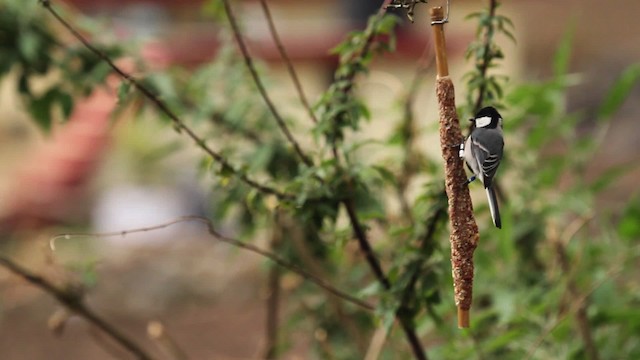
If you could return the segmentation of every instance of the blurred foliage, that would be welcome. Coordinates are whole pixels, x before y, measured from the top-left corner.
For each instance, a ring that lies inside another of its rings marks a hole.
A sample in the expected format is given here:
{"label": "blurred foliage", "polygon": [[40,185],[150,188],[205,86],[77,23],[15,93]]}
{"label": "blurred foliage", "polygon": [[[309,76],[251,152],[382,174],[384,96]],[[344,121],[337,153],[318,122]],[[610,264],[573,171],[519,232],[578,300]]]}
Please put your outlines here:
{"label": "blurred foliage", "polygon": [[[505,119],[506,155],[499,175],[505,188],[502,202],[503,230],[491,227],[485,202],[476,204],[482,239],[476,254],[475,296],[471,330],[456,330],[449,260],[446,207],[441,165],[435,160],[440,154],[424,154],[414,145],[422,139],[409,105],[405,107],[388,141],[379,145],[388,150],[384,159],[372,159],[365,149],[370,140],[355,140],[361,121],[372,119],[366,103],[358,95],[358,79],[367,74],[375,56],[392,49],[397,16],[374,14],[363,31],[353,32],[333,50],[339,60],[332,83],[313,107],[320,120],[308,133],[309,118],[286,118],[298,137],[311,133],[305,144],[314,166],[301,164],[279,131],[225,28],[220,30],[223,47],[214,59],[198,68],[188,70],[177,67],[157,71],[141,70],[143,83],[235,166],[236,172],[203,155],[201,172],[213,178],[215,221],[229,220],[236,225],[237,233],[249,242],[283,223],[275,219],[289,218],[282,236],[272,250],[284,258],[377,305],[375,314],[337,300],[310,283],[301,282],[287,294],[295,300],[281,327],[280,353],[285,353],[292,340],[286,336],[303,328],[309,336],[316,358],[361,359],[373,333],[380,326],[392,329],[381,357],[393,359],[410,357],[402,334],[393,319],[405,319],[417,330],[431,359],[589,358],[575,318],[575,306],[585,306],[593,339],[602,358],[640,358],[637,335],[640,324],[637,268],[640,209],[637,196],[623,209],[596,208],[596,198],[627,169],[613,166],[595,178],[585,176],[591,159],[600,148],[611,119],[640,78],[640,63],[621,74],[600,104],[595,128],[579,135],[575,126],[587,117],[580,111],[568,113],[565,107],[567,90],[575,81],[568,73],[572,39],[570,30],[560,43],[553,64],[555,71],[551,79],[507,85],[503,77],[490,72],[504,55],[493,39],[497,33],[515,40],[515,29],[510,20],[496,11],[498,3],[492,0],[490,7],[468,17],[478,23],[477,39],[470,46],[466,57],[476,65],[466,77],[467,106],[460,111],[471,114],[480,103],[499,106]],[[35,120],[46,127],[50,123],[53,103],[70,113],[74,96],[83,95],[104,81],[109,69],[83,48],[58,34],[36,9],[22,10],[6,0],[0,13],[0,76],[13,71],[18,74],[16,84]],[[372,275],[352,241],[352,230],[342,204],[353,202],[358,219],[368,230],[391,285],[387,290]],[[29,85],[31,79],[51,72],[60,74],[45,93],[34,93]],[[120,107],[140,103],[141,96],[124,81],[118,92]],[[238,175],[246,174],[291,196],[277,197],[250,186]],[[217,0],[207,2],[207,11],[220,21],[225,11]],[[558,264],[557,246],[560,242],[571,267],[567,273]],[[136,110],[151,113],[171,124],[157,109],[145,103]],[[570,282],[581,292],[578,298],[566,290]],[[258,67],[267,84],[275,86],[263,67]],[[113,57],[121,53],[115,48],[102,49]],[[407,191],[411,182],[418,191]]]}
{"label": "blurred foliage", "polygon": [[[45,20],[46,14],[41,11],[36,1],[2,0],[0,4],[0,78],[12,73],[17,79],[16,86],[33,118],[41,128],[48,130],[55,119],[65,119],[69,117],[73,108],[74,97],[89,95],[93,88],[104,83],[110,71],[109,66],[103,62],[88,49],[80,44],[67,44],[59,29],[53,27],[50,22]],[[114,46],[99,46],[100,50],[113,59],[117,58],[121,53],[120,47]],[[39,86],[34,86],[34,82],[38,82]]]}

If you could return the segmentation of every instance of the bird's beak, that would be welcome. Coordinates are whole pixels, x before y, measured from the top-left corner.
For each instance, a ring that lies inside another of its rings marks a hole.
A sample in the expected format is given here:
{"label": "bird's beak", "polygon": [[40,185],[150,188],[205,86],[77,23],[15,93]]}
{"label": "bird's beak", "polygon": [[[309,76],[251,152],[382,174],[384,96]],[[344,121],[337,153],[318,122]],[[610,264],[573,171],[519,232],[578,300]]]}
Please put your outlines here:
{"label": "bird's beak", "polygon": [[475,120],[474,118],[470,118],[469,121],[472,122]]}

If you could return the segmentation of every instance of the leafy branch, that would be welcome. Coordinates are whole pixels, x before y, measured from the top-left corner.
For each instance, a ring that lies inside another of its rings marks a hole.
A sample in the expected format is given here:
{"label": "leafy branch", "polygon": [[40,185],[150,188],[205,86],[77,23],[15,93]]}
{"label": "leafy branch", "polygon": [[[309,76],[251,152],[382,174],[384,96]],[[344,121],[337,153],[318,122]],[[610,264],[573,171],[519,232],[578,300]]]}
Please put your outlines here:
{"label": "leafy branch", "polygon": [[482,33],[482,38],[471,43],[466,52],[465,56],[466,60],[473,59],[475,69],[464,75],[467,80],[468,91],[467,100],[472,114],[477,113],[483,106],[484,102],[493,102],[502,98],[503,94],[502,86],[499,82],[507,78],[495,75],[489,75],[488,70],[495,65],[496,61],[505,58],[501,48],[496,44],[494,40],[496,33],[501,33],[510,39],[515,42],[515,38],[512,33],[513,25],[512,21],[508,17],[495,13],[500,4],[497,0],[490,0],[487,8],[480,12],[473,13],[467,16],[467,19],[477,18],[479,22],[476,32],[478,37]]}
{"label": "leafy branch", "polygon": [[318,120],[306,97],[298,76],[285,48],[282,43],[271,14],[268,4],[266,0],[259,0],[267,21],[271,35],[279,51],[282,58],[286,65],[288,71],[293,82],[297,93],[302,104],[307,111],[311,120],[316,124]]}
{"label": "leafy branch", "polygon": [[39,0],[45,9],[77,39],[88,49],[103,61],[127,83],[132,85],[149,100],[163,113],[167,115],[172,121],[177,131],[180,133],[184,132],[200,148],[209,155],[212,159],[220,164],[223,170],[232,173],[248,185],[261,192],[267,194],[274,195],[281,199],[293,199],[293,195],[284,193],[277,189],[260,183],[250,178],[240,170],[236,169],[223,155],[209,147],[204,139],[200,137],[174,112],[157,96],[147,87],[140,82],[134,77],[115,64],[108,55],[96,47],[81,34],[52,7],[50,0]]}
{"label": "leafy branch", "polygon": [[[355,77],[359,74],[365,72],[372,58],[374,46],[379,44],[381,49],[388,49],[384,42],[378,41],[382,35],[391,36],[393,28],[397,22],[397,18],[386,14],[386,9],[391,0],[384,1],[377,14],[371,17],[365,30],[351,34],[349,38],[334,50],[340,55],[340,63],[334,75],[334,82],[323,96],[319,105],[321,117],[315,131],[323,134],[326,140],[331,146],[337,172],[343,176],[347,192],[349,196],[341,201],[347,213],[354,235],[358,242],[359,247],[376,279],[386,291],[391,290],[392,285],[373,250],[366,231],[356,211],[354,194],[358,179],[344,170],[340,162],[338,146],[343,141],[345,128],[357,129],[361,116],[368,116],[368,111],[353,95]],[[404,317],[397,317],[398,321],[406,336],[416,359],[428,359],[418,337],[411,319]]]}

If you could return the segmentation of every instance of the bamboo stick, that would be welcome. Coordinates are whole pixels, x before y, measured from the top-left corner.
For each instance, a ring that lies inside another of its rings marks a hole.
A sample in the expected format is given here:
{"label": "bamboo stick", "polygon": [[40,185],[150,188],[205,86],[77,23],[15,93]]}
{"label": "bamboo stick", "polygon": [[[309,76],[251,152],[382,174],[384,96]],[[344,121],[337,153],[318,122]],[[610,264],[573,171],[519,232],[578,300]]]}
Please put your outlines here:
{"label": "bamboo stick", "polygon": [[478,228],[475,220],[463,162],[459,155],[458,145],[464,141],[456,111],[454,87],[449,75],[443,24],[437,22],[443,19],[444,15],[442,7],[437,7],[430,10],[433,29],[437,71],[436,88],[440,119],[440,139],[442,152],[445,165],[445,182],[448,199],[451,235],[450,233],[452,273],[454,284],[454,295],[458,313],[458,328],[469,328],[469,313],[472,301],[473,276],[474,272],[473,255],[479,239]]}

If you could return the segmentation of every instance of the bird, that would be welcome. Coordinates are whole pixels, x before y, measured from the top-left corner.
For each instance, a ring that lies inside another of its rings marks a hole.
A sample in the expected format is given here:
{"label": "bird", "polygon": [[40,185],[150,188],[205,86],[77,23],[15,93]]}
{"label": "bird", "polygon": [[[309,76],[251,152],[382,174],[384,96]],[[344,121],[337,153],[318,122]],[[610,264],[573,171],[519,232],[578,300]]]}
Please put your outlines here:
{"label": "bird", "polygon": [[490,211],[494,225],[499,229],[502,227],[498,204],[493,185],[494,177],[503,157],[504,140],[503,129],[503,119],[497,110],[493,107],[487,106],[478,111],[474,118],[470,119],[475,125],[471,133],[460,146],[460,157],[463,157],[468,167],[473,174],[466,183],[471,183],[477,178],[481,181],[484,186],[488,199]]}

